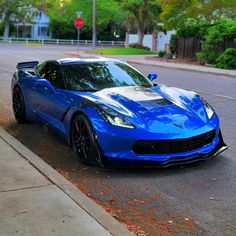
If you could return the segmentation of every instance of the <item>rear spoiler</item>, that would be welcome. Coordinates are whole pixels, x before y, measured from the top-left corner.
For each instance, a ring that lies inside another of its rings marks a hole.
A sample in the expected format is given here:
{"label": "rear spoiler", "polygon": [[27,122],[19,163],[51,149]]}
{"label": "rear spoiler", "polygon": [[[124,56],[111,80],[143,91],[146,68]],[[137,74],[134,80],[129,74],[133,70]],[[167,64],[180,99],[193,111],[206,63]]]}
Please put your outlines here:
{"label": "rear spoiler", "polygon": [[27,61],[29,62],[24,62],[18,63],[16,67],[17,67],[18,71],[19,69],[30,68],[34,68],[40,63],[37,61]]}

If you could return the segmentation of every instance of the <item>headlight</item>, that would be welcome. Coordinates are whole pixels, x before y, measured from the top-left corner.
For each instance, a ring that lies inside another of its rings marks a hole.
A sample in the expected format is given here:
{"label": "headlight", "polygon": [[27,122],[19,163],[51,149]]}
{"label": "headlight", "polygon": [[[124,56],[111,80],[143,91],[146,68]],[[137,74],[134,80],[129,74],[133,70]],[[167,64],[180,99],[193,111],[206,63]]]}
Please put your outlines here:
{"label": "headlight", "polygon": [[135,127],[128,121],[124,119],[124,118],[114,111],[113,110],[106,107],[96,107],[97,112],[100,114],[105,121],[112,125],[127,128],[134,129]]}
{"label": "headlight", "polygon": [[213,109],[206,100],[202,99],[203,104],[207,114],[208,118],[211,119],[212,118],[214,114],[214,110]]}

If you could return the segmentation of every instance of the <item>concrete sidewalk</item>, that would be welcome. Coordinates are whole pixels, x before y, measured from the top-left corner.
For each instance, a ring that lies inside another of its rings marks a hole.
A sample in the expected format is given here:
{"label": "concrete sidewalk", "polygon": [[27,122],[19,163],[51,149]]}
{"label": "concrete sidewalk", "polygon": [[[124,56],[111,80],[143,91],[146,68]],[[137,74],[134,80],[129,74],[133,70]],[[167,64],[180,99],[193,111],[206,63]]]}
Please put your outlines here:
{"label": "concrete sidewalk", "polygon": [[113,58],[125,61],[131,64],[137,64],[150,66],[163,67],[173,69],[177,69],[182,70],[199,72],[204,73],[208,73],[212,74],[225,76],[234,77],[236,78],[236,70],[229,70],[216,68],[212,67],[202,66],[198,65],[184,64],[169,62],[167,62],[147,59],[145,58],[151,55],[101,55],[97,54],[89,53],[85,51],[80,51],[82,52],[65,52],[65,54],[71,56],[92,57],[106,57]]}
{"label": "concrete sidewalk", "polygon": [[113,218],[102,208],[95,203],[69,182],[57,172],[6,132],[0,128],[0,235],[4,236],[13,235],[35,236],[66,235],[87,236],[132,235],[128,230]]}

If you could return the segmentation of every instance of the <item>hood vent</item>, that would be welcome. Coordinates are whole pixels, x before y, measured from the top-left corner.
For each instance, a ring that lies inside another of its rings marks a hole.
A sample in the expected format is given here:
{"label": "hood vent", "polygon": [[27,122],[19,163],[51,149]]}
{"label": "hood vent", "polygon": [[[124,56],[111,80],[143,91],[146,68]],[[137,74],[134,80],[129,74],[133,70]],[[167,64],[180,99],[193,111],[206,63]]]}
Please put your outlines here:
{"label": "hood vent", "polygon": [[166,99],[162,98],[158,98],[160,99],[156,99],[147,101],[138,101],[139,104],[147,108],[152,107],[152,108],[156,106],[163,106],[172,105],[172,103]]}

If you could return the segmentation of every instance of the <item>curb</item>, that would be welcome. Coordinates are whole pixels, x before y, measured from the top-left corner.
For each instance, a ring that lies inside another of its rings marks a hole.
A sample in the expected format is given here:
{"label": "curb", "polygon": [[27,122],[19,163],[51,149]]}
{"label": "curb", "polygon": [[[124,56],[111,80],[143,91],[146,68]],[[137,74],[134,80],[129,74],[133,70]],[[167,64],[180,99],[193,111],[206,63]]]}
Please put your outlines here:
{"label": "curb", "polygon": [[5,142],[7,143],[18,153],[35,168],[43,175],[45,176],[68,196],[92,217],[108,231],[115,236],[132,236],[133,234],[104,210],[104,209],[89,198],[77,188],[61,175],[54,169],[27,148],[21,143],[4,130],[5,129],[0,128],[0,135]]}
{"label": "curb", "polygon": [[72,56],[79,56],[80,58],[80,54],[73,52],[64,52],[64,54]]}
{"label": "curb", "polygon": [[85,51],[82,53],[87,54],[98,56],[100,56],[104,54],[101,52],[96,52],[88,51],[89,50]]}
{"label": "curb", "polygon": [[[87,54],[88,56],[92,56],[91,55],[95,57],[98,57],[104,55],[101,53],[97,52],[93,52],[85,51],[87,52],[82,51],[82,54]],[[76,56],[81,57],[81,54],[74,52],[64,52],[65,55]]]}
{"label": "curb", "polygon": [[186,71],[192,71],[202,73],[208,73],[216,75],[226,76],[234,78],[236,78],[236,74],[236,72],[231,73],[230,72],[232,71],[220,71],[220,68],[219,71],[213,71],[208,68],[203,67],[201,68],[185,67],[183,67],[187,65],[183,64],[178,64],[170,63],[170,65],[164,64],[156,64],[151,62],[149,63],[140,61],[132,60],[127,60],[127,63],[141,65],[149,66],[162,67],[166,68],[175,69]]}

